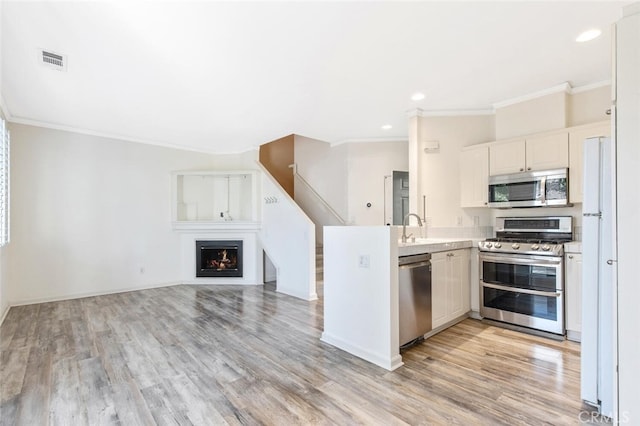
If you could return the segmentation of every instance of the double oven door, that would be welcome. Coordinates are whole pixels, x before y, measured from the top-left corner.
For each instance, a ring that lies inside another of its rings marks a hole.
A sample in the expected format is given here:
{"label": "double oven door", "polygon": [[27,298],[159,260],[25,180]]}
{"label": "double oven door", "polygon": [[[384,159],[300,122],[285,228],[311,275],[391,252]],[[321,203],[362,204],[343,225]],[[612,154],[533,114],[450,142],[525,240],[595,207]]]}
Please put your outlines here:
{"label": "double oven door", "polygon": [[563,257],[545,256],[514,254],[501,254],[480,252],[480,312],[483,317],[557,334],[564,334],[564,288]]}

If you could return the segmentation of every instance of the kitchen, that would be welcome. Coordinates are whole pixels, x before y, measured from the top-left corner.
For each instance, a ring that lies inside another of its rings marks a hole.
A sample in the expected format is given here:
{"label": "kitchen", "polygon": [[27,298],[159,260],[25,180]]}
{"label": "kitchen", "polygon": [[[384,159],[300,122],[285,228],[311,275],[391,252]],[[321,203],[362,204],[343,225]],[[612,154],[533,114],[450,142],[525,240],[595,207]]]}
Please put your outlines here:
{"label": "kitchen", "polygon": [[[518,228],[543,216],[559,218],[548,232],[560,233],[560,241],[554,246],[532,244],[540,253],[559,254],[558,266],[548,273],[559,281],[565,281],[563,243],[582,240],[582,141],[591,136],[610,136],[610,86],[606,84],[597,87],[573,90],[565,84],[521,100],[504,103],[496,110],[495,116],[489,114],[458,117],[428,117],[416,111],[408,120],[415,138],[409,141],[410,160],[409,169],[412,210],[425,220],[427,226],[409,226],[405,232],[418,238],[416,242],[401,242],[403,229],[395,227],[325,227],[325,331],[322,339],[391,371],[403,364],[398,347],[407,342],[400,341],[397,331],[402,320],[401,291],[397,258],[430,251],[433,262],[444,255],[444,262],[455,262],[456,254],[468,255],[471,261],[458,261],[457,268],[465,265],[462,271],[466,300],[462,300],[463,311],[446,308],[438,321],[433,312],[433,330],[425,334],[427,338],[469,316],[479,318],[492,316],[486,312],[482,315],[477,244],[492,236],[501,222],[504,232],[505,217],[521,217]],[[560,207],[516,208],[486,208],[489,174],[498,175],[505,170],[517,172],[530,165],[536,170],[568,167],[569,197]],[[560,301],[553,309],[555,317],[565,319],[564,308],[570,304],[566,329],[569,339],[580,342],[579,306],[582,301],[572,278],[563,296],[571,302]],[[529,161],[537,157],[543,166],[532,164],[520,166],[516,156],[509,152],[507,160],[516,164],[517,170],[504,169],[489,173],[489,166],[499,164],[499,159],[490,156],[491,149],[519,148],[527,142],[533,148],[538,142],[545,148],[527,151]],[[565,321],[552,321],[549,335],[565,339]],[[433,309],[452,295],[437,296],[434,286],[432,297]],[[579,244],[571,244],[567,249],[579,252]],[[579,259],[580,253],[573,253],[566,258]],[[360,320],[349,322],[345,313]],[[532,224],[532,229],[540,231],[539,224]],[[460,277],[447,282],[460,283]],[[469,152],[474,161],[467,161]]]}

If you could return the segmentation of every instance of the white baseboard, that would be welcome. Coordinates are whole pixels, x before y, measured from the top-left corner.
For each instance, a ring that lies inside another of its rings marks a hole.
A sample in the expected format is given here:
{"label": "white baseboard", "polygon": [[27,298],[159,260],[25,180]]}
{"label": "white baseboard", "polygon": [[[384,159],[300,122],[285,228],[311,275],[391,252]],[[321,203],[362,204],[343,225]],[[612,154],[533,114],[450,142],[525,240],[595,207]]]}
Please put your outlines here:
{"label": "white baseboard", "polygon": [[300,299],[307,301],[314,301],[318,299],[318,296],[316,292],[311,293],[307,294],[303,294],[296,292],[289,291],[285,289],[284,290],[278,287],[276,281],[276,291],[280,293],[284,294]]}
{"label": "white baseboard", "polygon": [[473,311],[473,310],[469,312],[469,317],[473,319],[481,320],[483,318],[480,314],[479,311]]}
{"label": "white baseboard", "polygon": [[385,369],[391,371],[396,369],[403,365],[402,358],[400,354],[395,355],[390,358],[372,352],[363,348],[356,346],[337,337],[324,332],[322,332],[321,341],[322,341],[336,347]]}
{"label": "white baseboard", "polygon": [[26,299],[10,302],[10,307],[52,302],[98,296],[121,293],[159,288],[184,284],[182,281],[174,281],[172,282],[161,283],[153,285],[141,287],[133,287],[123,288],[105,291],[101,291],[81,293],[75,293],[67,295],[50,296],[50,297],[30,299]]}
{"label": "white baseboard", "polygon": [[2,325],[11,307],[11,305],[9,304],[3,309],[5,310],[1,313],[0,314],[0,326]]}

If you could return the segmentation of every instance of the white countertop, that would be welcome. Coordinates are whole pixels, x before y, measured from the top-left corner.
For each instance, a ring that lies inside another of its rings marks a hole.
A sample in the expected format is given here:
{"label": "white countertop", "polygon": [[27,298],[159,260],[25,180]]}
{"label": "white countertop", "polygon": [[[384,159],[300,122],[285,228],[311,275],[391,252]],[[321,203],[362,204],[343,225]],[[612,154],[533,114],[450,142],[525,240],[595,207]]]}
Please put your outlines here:
{"label": "white countertop", "polygon": [[473,245],[472,239],[456,238],[416,238],[414,243],[410,240],[405,243],[398,242],[398,255],[403,256],[426,253],[430,253],[453,250],[467,248],[471,248]]}

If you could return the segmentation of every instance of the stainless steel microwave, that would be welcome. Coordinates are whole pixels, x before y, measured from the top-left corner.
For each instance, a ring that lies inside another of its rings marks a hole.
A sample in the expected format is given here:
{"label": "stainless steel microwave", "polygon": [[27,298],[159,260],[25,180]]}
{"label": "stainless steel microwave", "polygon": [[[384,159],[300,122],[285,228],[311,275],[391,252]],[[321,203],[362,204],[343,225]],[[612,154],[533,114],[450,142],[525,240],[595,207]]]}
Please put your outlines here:
{"label": "stainless steel microwave", "polygon": [[569,205],[568,180],[568,168],[551,170],[527,172],[493,176],[489,176],[488,197],[488,206],[495,208],[544,207],[560,207]]}

